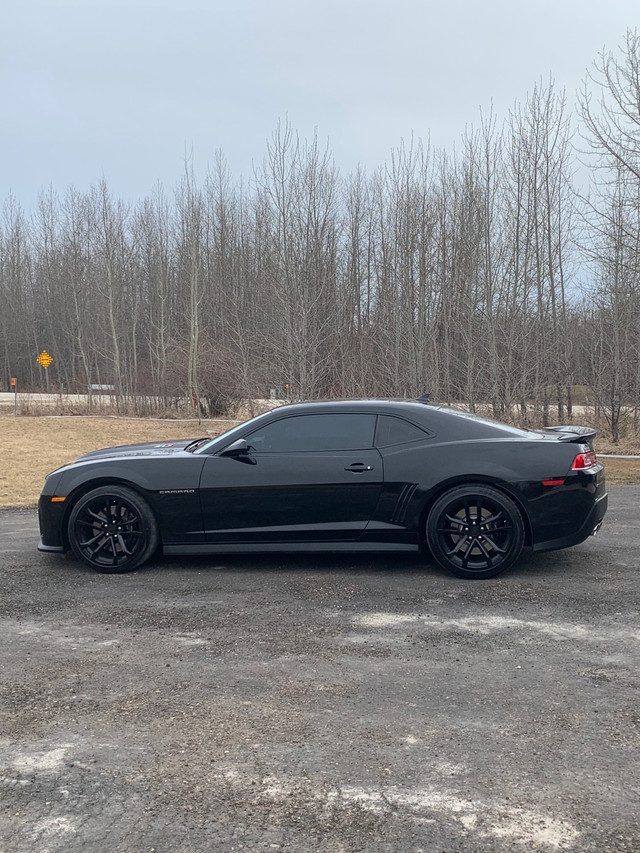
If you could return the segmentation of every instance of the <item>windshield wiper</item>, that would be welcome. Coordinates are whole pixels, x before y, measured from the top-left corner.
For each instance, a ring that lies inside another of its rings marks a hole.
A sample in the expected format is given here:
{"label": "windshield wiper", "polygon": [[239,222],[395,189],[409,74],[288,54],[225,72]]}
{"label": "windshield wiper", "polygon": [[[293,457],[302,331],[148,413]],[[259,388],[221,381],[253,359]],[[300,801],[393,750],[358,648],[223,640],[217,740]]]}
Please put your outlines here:
{"label": "windshield wiper", "polygon": [[211,441],[211,437],[197,439],[192,442],[183,449],[188,452],[193,452],[201,446]]}

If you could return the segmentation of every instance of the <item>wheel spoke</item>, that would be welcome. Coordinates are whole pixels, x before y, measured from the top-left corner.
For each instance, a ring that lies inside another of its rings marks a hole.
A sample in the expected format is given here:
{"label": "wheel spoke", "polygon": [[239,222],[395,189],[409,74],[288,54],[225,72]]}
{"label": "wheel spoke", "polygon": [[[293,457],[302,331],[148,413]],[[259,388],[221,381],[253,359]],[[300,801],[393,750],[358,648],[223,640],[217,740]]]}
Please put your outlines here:
{"label": "wheel spoke", "polygon": [[81,542],[79,543],[81,547],[90,547],[94,543],[100,538],[105,535],[104,531],[100,530],[93,538],[85,542]]}
{"label": "wheel spoke", "polygon": [[130,555],[134,552],[133,551],[128,549],[121,534],[118,534],[117,538],[119,543],[122,550],[127,556],[132,556]]}
{"label": "wheel spoke", "polygon": [[[78,519],[77,520],[77,524],[95,529],[97,526],[96,521],[90,521],[80,518]],[[101,520],[100,524],[104,523]]]}
{"label": "wheel spoke", "polygon": [[457,543],[454,548],[446,552],[448,556],[452,556],[458,554],[462,548],[467,542],[467,539],[464,537],[460,537]]}
{"label": "wheel spoke", "polygon": [[90,559],[95,558],[98,553],[102,550],[108,540],[107,539],[106,534],[103,539],[98,544],[96,548],[92,552],[89,548],[89,555]]}
{"label": "wheel spoke", "polygon": [[490,554],[483,544],[482,537],[478,537],[475,541],[481,551],[484,555],[489,565],[493,564],[492,563],[492,558]]}
{"label": "wheel spoke", "polygon": [[484,538],[491,548],[497,552],[498,554],[502,554],[507,553],[505,549],[498,546],[494,539],[488,534],[484,534]]}

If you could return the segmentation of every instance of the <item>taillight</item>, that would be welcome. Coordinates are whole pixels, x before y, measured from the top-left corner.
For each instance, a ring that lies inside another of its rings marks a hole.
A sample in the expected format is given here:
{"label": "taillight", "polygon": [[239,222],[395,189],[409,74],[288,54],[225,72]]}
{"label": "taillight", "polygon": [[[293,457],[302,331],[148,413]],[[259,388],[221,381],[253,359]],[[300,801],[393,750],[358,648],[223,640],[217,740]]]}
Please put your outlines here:
{"label": "taillight", "polygon": [[579,470],[589,468],[597,464],[597,456],[595,451],[587,451],[589,452],[577,454],[571,467],[571,470]]}

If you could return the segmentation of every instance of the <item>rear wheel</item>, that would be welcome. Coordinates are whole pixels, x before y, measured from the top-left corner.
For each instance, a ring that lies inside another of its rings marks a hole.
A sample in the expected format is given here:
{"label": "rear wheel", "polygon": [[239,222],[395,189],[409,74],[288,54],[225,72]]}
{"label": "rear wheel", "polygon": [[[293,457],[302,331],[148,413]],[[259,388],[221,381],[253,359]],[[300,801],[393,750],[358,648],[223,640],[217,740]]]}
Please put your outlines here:
{"label": "rear wheel", "polygon": [[470,485],[453,488],[438,499],[428,515],[426,527],[427,542],[434,558],[442,566],[457,576],[468,578],[490,578],[509,568],[521,554],[524,540],[524,525],[518,508],[508,496],[490,486]]}
{"label": "rear wheel", "polygon": [[150,508],[144,499],[133,490],[115,485],[98,488],[81,497],[72,510],[68,524],[69,541],[75,556],[95,570],[102,573],[125,573],[135,569],[148,559],[158,546],[159,536],[157,524]]}

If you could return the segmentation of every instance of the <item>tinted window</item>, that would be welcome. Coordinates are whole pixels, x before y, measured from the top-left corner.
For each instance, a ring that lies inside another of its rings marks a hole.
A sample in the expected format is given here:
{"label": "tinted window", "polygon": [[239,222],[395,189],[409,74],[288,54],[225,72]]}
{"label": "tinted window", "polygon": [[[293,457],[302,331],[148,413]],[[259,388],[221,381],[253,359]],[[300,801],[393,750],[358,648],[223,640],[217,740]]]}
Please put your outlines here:
{"label": "tinted window", "polygon": [[376,437],[376,446],[382,447],[410,442],[420,439],[424,439],[428,437],[427,433],[418,427],[410,423],[399,418],[384,415],[380,415],[378,419],[378,425]]}
{"label": "tinted window", "polygon": [[303,415],[282,419],[263,427],[246,438],[249,443],[257,452],[275,452],[327,450],[350,450],[372,448],[376,415],[362,414],[318,414],[316,415]]}
{"label": "tinted window", "polygon": [[[472,426],[473,431],[470,436],[479,438],[482,437],[494,437],[497,431],[519,437],[526,438],[531,438],[531,433],[529,430],[516,427],[495,420],[457,409],[442,406],[437,408],[436,411],[452,415],[458,421],[457,425],[454,420],[451,424],[451,428],[459,429],[460,422],[465,422]],[[456,435],[455,438],[464,437]]]}

